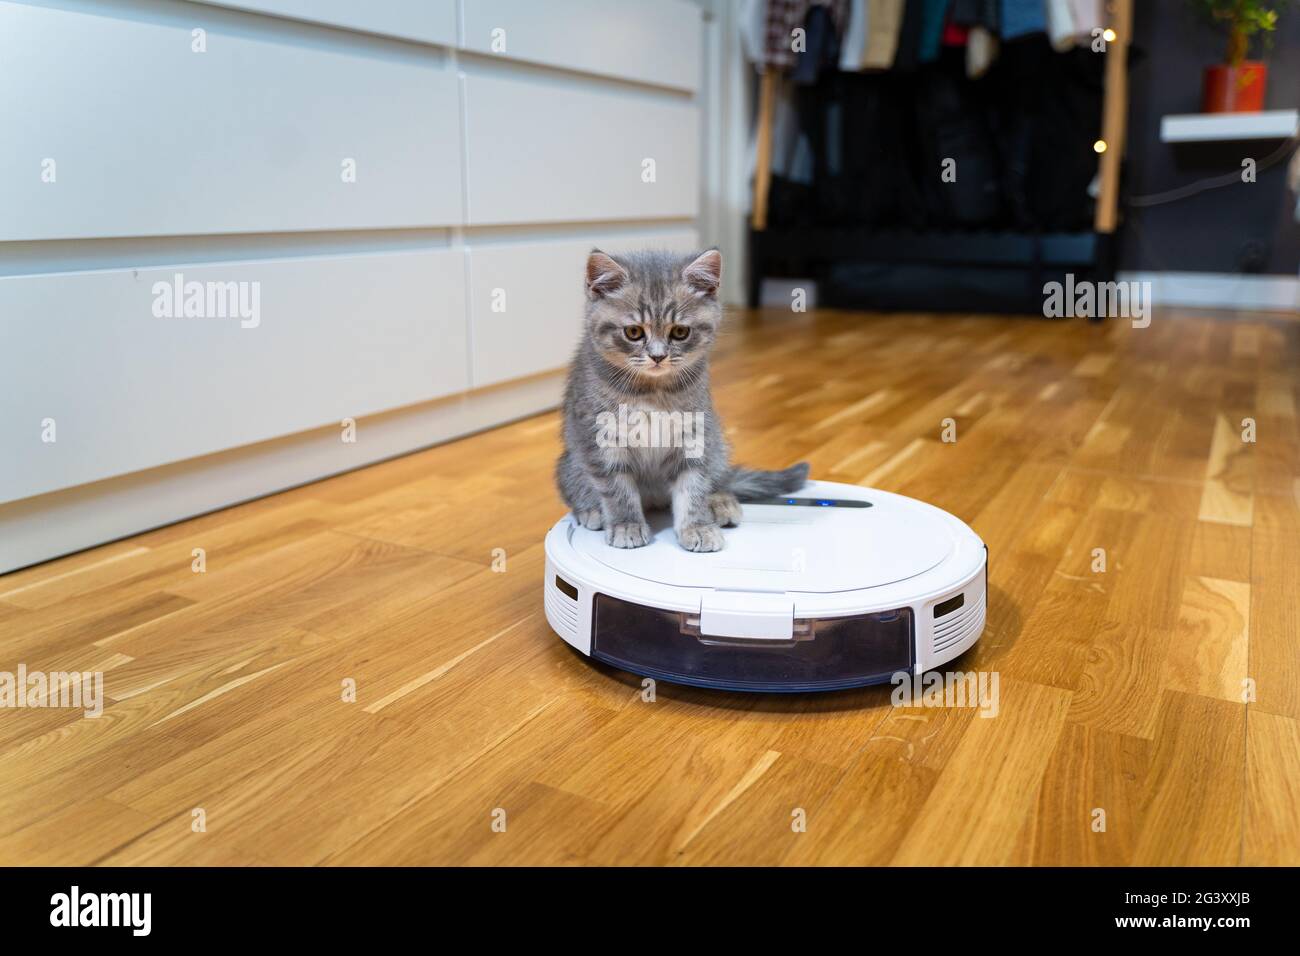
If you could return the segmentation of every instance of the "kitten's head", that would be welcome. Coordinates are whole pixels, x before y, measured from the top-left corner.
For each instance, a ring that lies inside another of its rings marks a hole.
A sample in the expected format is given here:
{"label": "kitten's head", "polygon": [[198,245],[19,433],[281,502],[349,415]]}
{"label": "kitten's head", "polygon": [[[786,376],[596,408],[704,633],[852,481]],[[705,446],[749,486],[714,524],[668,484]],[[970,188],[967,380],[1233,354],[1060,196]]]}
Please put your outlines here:
{"label": "kitten's head", "polygon": [[586,332],[598,353],[615,368],[624,369],[642,384],[665,385],[704,362],[715,339],[722,312],[717,296],[721,266],[721,254],[713,248],[702,253],[683,256],[669,252],[648,251],[612,256],[593,249],[586,266],[586,286],[588,299]]}

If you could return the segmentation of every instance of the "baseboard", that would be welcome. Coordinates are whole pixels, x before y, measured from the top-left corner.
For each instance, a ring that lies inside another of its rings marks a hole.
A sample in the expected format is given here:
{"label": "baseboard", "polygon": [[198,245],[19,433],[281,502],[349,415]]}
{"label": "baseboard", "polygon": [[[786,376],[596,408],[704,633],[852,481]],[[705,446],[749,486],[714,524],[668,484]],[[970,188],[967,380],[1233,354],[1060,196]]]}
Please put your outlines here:
{"label": "baseboard", "polygon": [[793,311],[796,293],[802,292],[803,311],[811,310],[817,306],[818,282],[811,278],[769,278],[761,280],[758,306],[762,308],[779,308]]}
{"label": "baseboard", "polygon": [[1295,312],[1300,306],[1300,277],[1280,275],[1254,275],[1196,272],[1121,272],[1116,278],[1122,281],[1150,282],[1153,305],[1246,310]]}
{"label": "baseboard", "polygon": [[404,454],[556,407],[561,395],[564,374],[558,372],[356,420],[356,442],[342,442],[340,426],[324,428],[0,505],[0,573],[6,572]]}

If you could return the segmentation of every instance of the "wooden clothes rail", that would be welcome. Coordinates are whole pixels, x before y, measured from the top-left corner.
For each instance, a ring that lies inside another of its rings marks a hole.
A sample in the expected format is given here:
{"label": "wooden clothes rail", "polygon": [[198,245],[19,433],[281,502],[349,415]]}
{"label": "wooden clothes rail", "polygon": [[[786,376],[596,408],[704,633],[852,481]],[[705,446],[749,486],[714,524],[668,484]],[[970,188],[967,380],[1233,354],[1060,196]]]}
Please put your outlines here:
{"label": "wooden clothes rail", "polygon": [[1113,233],[1117,227],[1120,166],[1125,145],[1128,105],[1128,49],[1131,37],[1133,8],[1131,0],[1109,0],[1106,9],[1116,36],[1107,45],[1103,100],[1102,139],[1107,147],[1101,155],[1100,171],[1101,181],[1094,222],[1095,231],[1106,234]]}

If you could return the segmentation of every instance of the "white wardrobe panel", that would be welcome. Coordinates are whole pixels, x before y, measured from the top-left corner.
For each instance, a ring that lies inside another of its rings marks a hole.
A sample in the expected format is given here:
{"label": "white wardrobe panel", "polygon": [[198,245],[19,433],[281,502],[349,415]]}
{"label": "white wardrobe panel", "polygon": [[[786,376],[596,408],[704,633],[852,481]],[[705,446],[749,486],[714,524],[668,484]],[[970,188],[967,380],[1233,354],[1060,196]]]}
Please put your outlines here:
{"label": "white wardrobe panel", "polygon": [[[11,500],[247,444],[464,390],[469,382],[462,251],[430,250],[4,277],[0,283],[0,452],[7,464],[0,472],[0,501]],[[179,273],[184,293],[180,307],[166,298]],[[187,300],[207,315],[182,317]]]}
{"label": "white wardrobe panel", "polygon": [[395,37],[439,45],[454,45],[456,41],[456,0],[367,0],[363,3],[353,0],[193,0],[198,2]]}
{"label": "white wardrobe panel", "polygon": [[699,87],[702,61],[702,23],[700,7],[685,0],[548,0],[462,0],[462,46],[473,51],[581,71],[695,91]]}
{"label": "white wardrobe panel", "polygon": [[699,113],[691,101],[674,97],[626,96],[615,90],[586,91],[567,84],[523,81],[470,75],[464,79],[467,105],[468,219],[473,225],[534,222],[694,217],[698,207]]}
{"label": "white wardrobe panel", "polygon": [[685,230],[647,235],[535,241],[470,247],[470,310],[472,330],[472,385],[478,387],[565,366],[570,360],[583,325],[585,261],[593,246],[615,253],[627,249],[652,247],[687,252],[698,247],[695,231]]}
{"label": "white wardrobe panel", "polygon": [[[166,4],[153,21],[95,6],[96,16],[76,10],[2,3],[0,7],[0,62],[11,82],[0,83],[0,210],[0,240],[12,240],[427,226],[459,223],[461,217],[458,89],[454,78],[433,50],[385,41],[325,42],[316,36],[300,39],[287,30],[260,32],[204,5]],[[193,52],[191,29],[206,29],[206,52]],[[346,161],[355,160],[355,182],[345,182]]]}
{"label": "white wardrobe panel", "polygon": [[312,430],[275,440],[0,505],[0,574],[144,530],[272,493],[541,412],[558,404],[563,378],[557,374],[432,402],[418,404],[358,420],[358,442],[341,444],[337,427]]}

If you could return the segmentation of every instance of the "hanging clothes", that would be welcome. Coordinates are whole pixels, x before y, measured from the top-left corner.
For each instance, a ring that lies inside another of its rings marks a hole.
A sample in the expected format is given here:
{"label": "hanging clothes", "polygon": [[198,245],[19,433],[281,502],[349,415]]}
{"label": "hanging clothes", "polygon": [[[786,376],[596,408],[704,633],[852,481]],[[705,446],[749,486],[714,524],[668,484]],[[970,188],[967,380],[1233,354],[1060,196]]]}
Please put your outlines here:
{"label": "hanging clothes", "polygon": [[848,16],[841,42],[839,69],[847,71],[856,71],[861,70],[868,29],[867,12],[868,0],[851,0]]}
{"label": "hanging clothes", "polygon": [[797,55],[794,51],[794,30],[802,28],[810,2],[806,0],[767,0],[764,49],[764,62],[770,68],[787,69],[793,66]]}
{"label": "hanging clothes", "polygon": [[[760,68],[776,74],[771,129],[771,181],[768,198],[769,224],[776,228],[828,226],[920,229],[1014,228],[1026,231],[1087,229],[1094,203],[1087,190],[1098,163],[1091,146],[1099,134],[1103,59],[1086,48],[1102,8],[1101,0],[799,0],[739,0],[742,43]],[[941,180],[936,174],[952,158],[960,164],[960,176]]]}
{"label": "hanging clothes", "polygon": [[914,70],[919,64],[920,44],[925,21],[924,9],[921,3],[915,0],[905,5],[893,66],[894,70]]}
{"label": "hanging clothes", "polygon": [[1001,0],[1000,11],[1000,35],[1002,40],[1009,40],[1037,33],[1045,33],[1047,29],[1046,13],[1043,0]]}
{"label": "hanging clothes", "polygon": [[1103,5],[1103,0],[1069,0],[1072,18],[1077,28],[1090,40],[1094,28],[1106,26]]}
{"label": "hanging clothes", "polygon": [[999,42],[1001,0],[953,0],[950,16],[951,23],[968,27],[966,67],[967,76],[971,78],[981,77],[988,71],[998,54]]}
{"label": "hanging clothes", "polygon": [[868,0],[866,20],[867,35],[861,65],[863,69],[886,70],[894,65],[904,13],[904,0]]}
{"label": "hanging clothes", "polygon": [[804,86],[815,85],[823,72],[837,69],[840,57],[840,37],[829,6],[814,3],[810,7],[804,22],[805,50],[798,54],[791,75],[794,82]]}
{"label": "hanging clothes", "polygon": [[[830,14],[830,20],[836,33],[842,30],[847,18],[849,0],[768,0],[765,27],[765,63],[769,68],[787,70],[795,66],[808,50],[806,24],[810,11],[816,7],[820,7]],[[803,30],[805,43],[803,52],[795,52],[796,30]]]}
{"label": "hanging clothes", "polygon": [[917,54],[918,63],[932,63],[938,59],[946,19],[951,0],[921,0],[921,23]]}
{"label": "hanging clothes", "polygon": [[967,46],[966,71],[969,78],[978,78],[985,75],[997,57],[999,48],[999,41],[996,33],[984,26],[972,26],[968,35]]}
{"label": "hanging clothes", "polygon": [[775,91],[772,130],[771,167],[773,175],[780,176],[794,183],[810,186],[813,180],[812,155],[806,137],[802,134],[800,117],[793,84],[783,77],[779,77]]}
{"label": "hanging clothes", "polygon": [[952,0],[950,18],[953,23],[973,28],[982,27],[996,34],[1000,25],[1000,0]]}
{"label": "hanging clothes", "polygon": [[1076,34],[1071,7],[1069,0],[1045,0],[1045,7],[1048,35],[1053,49],[1061,53],[1075,45]]}
{"label": "hanging clothes", "polygon": [[[922,174],[919,179],[929,223],[937,225],[981,225],[997,220],[1002,208],[999,157],[995,141],[987,121],[987,110],[982,88],[969,82],[965,75],[965,52],[949,47],[934,67],[918,73],[910,113],[914,122],[913,155]],[[951,179],[940,178],[939,171],[950,161],[956,161],[958,175]]]}
{"label": "hanging clothes", "polygon": [[1046,10],[1049,36],[1053,48],[1058,52],[1064,52],[1075,46],[1089,46],[1092,40],[1093,30],[1102,27],[1102,9],[1101,0],[1047,0]]}
{"label": "hanging clothes", "polygon": [[1104,59],[1083,48],[1055,53],[1044,33],[1003,44],[997,67],[984,82],[991,84],[990,101],[996,106],[995,131],[1001,158],[1002,191],[1013,225],[1025,229],[1082,229],[1091,222],[1092,206],[1087,189],[1097,170],[1097,157],[1091,146],[1100,133]]}
{"label": "hanging clothes", "polygon": [[949,22],[943,28],[941,43],[943,47],[965,47],[969,39],[970,27]]}

